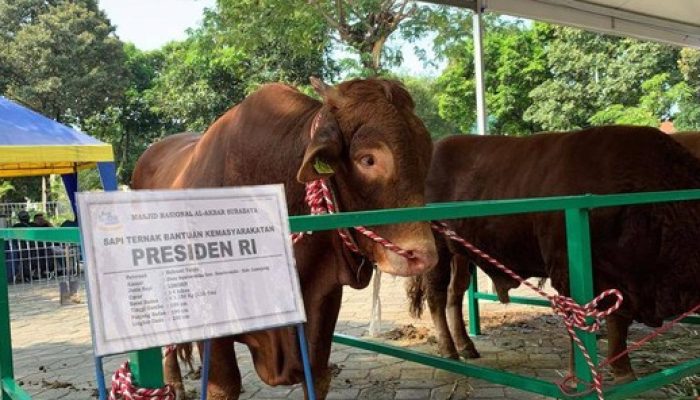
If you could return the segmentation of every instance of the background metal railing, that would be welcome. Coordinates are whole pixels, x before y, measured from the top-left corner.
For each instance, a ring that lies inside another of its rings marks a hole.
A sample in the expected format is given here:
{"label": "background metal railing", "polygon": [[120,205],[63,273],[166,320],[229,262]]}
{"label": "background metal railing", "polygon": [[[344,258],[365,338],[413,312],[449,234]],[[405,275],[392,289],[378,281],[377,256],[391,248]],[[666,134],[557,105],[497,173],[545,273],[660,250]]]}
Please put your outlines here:
{"label": "background metal railing", "polygon": [[5,272],[6,279],[9,285],[50,283],[57,281],[73,280],[82,276],[82,268],[80,260],[80,252],[77,244],[37,241],[28,241],[15,239],[5,241],[4,252],[6,265]]}
{"label": "background metal railing", "polygon": [[46,219],[60,225],[59,219],[69,219],[72,215],[72,210],[69,202],[57,201],[49,201],[45,203],[39,202],[22,202],[0,203],[0,228],[8,228],[18,222],[18,213],[21,211],[27,211],[32,215],[38,212],[44,213]]}

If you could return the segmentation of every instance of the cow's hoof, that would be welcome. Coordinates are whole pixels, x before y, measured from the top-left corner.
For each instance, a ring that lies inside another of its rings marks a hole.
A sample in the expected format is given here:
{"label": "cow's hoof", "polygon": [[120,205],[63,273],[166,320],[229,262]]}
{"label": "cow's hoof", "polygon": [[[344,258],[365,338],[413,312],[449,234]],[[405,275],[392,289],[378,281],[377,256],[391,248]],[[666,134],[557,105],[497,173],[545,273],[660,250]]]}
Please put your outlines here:
{"label": "cow's hoof", "polygon": [[460,355],[455,351],[441,351],[439,350],[438,352],[441,357],[457,360],[461,359],[460,358]]}
{"label": "cow's hoof", "polygon": [[613,384],[618,385],[628,383],[637,380],[636,374],[633,372],[627,372],[629,373],[621,374],[614,374]]}
{"label": "cow's hoof", "polygon": [[479,353],[476,349],[472,348],[466,348],[464,349],[459,351],[460,356],[465,359],[476,359],[481,357]]}

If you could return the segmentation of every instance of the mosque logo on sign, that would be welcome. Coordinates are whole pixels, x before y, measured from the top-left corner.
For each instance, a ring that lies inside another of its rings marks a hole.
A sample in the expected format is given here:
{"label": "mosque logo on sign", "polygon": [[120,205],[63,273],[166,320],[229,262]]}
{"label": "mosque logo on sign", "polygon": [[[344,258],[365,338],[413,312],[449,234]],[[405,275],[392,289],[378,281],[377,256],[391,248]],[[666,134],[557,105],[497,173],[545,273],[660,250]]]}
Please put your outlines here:
{"label": "mosque logo on sign", "polygon": [[97,218],[98,224],[98,228],[102,231],[108,231],[119,230],[123,229],[123,225],[121,224],[118,216],[114,214],[111,210],[107,210],[103,209],[98,212]]}

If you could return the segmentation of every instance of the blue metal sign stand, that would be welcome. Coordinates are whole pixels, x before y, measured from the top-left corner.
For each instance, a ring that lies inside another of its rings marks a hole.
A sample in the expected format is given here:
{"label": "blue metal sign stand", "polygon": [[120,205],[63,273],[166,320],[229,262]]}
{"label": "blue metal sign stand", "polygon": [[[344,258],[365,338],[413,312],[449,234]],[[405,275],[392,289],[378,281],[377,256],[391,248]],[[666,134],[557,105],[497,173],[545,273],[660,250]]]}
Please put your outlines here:
{"label": "blue metal sign stand", "polygon": [[306,385],[308,394],[307,397],[310,400],[316,400],[315,390],[313,380],[312,371],[311,369],[309,355],[307,342],[303,322],[296,325],[297,334],[299,341],[302,360]]}

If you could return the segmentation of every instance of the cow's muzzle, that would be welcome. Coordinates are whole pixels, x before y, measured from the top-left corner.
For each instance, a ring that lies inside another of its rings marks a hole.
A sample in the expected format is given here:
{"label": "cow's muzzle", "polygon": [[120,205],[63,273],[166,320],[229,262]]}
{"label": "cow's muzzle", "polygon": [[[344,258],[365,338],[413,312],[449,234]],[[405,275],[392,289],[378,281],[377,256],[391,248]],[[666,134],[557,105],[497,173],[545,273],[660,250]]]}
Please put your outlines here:
{"label": "cow's muzzle", "polygon": [[413,224],[408,231],[415,234],[398,239],[394,239],[392,242],[410,253],[410,258],[400,255],[393,251],[378,244],[375,244],[374,251],[375,261],[380,271],[399,276],[412,276],[421,274],[426,272],[437,264],[438,260],[437,252],[433,235],[429,224],[425,223]]}

